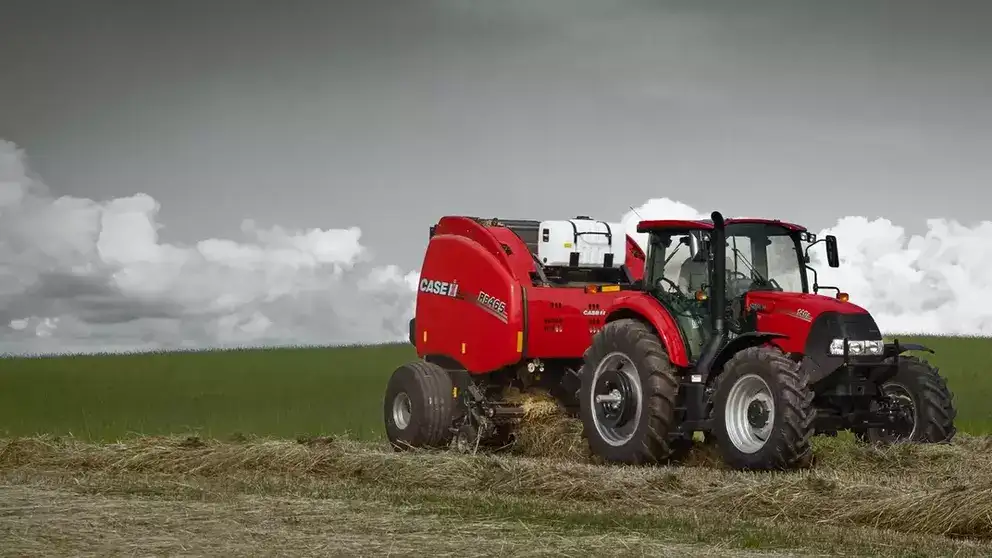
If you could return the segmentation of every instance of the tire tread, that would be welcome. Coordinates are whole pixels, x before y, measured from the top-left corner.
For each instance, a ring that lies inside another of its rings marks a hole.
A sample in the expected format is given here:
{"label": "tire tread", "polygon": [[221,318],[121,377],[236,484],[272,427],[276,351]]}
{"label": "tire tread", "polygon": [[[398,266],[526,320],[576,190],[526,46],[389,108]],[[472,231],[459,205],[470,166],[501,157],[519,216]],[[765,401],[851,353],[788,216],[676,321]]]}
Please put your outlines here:
{"label": "tire tread", "polygon": [[736,371],[744,366],[759,366],[771,371],[774,380],[769,383],[772,390],[779,389],[780,393],[776,395],[776,429],[772,433],[768,442],[772,447],[767,446],[755,454],[745,454],[736,450],[729,440],[720,440],[722,424],[716,428],[718,442],[723,449],[725,460],[734,468],[747,469],[784,470],[809,467],[814,460],[812,441],[816,411],[813,402],[814,394],[809,387],[807,378],[801,371],[800,364],[790,359],[777,348],[767,345],[758,345],[741,350],[728,360],[716,381],[716,394],[730,389],[731,383],[740,376]]}
{"label": "tire tread", "polygon": [[[439,365],[422,360],[417,360],[405,364],[395,371],[390,383],[391,387],[396,382],[409,385],[406,390],[411,399],[420,398],[419,402],[414,404],[423,412],[419,417],[415,413],[411,418],[411,427],[415,429],[408,442],[393,442],[394,448],[398,445],[429,448],[437,448],[446,446],[452,438],[451,428],[455,402],[451,396],[453,383],[449,373]],[[384,412],[389,413],[391,408],[391,399],[384,402]]]}
{"label": "tire tread", "polygon": [[[957,433],[955,422],[957,415],[956,403],[945,378],[939,373],[939,368],[931,363],[916,356],[899,356],[901,368],[890,381],[897,381],[911,389],[915,386],[921,388],[921,393],[915,394],[916,404],[925,424],[922,429],[918,428],[911,441],[917,443],[949,443]],[[869,429],[859,429],[856,434],[860,440],[871,441]],[[885,363],[892,363],[895,359],[889,358]]]}
{"label": "tire tread", "polygon": [[648,415],[646,428],[643,434],[630,441],[630,447],[610,448],[597,452],[595,442],[590,438],[596,435],[595,428],[589,421],[583,418],[583,434],[595,453],[603,453],[602,457],[609,461],[634,464],[658,463],[668,461],[675,449],[669,441],[669,434],[674,426],[676,402],[679,385],[675,370],[661,341],[649,326],[640,320],[629,318],[623,318],[608,323],[594,338],[592,343],[584,354],[583,376],[591,375],[601,359],[610,353],[618,350],[626,353],[636,365],[641,378],[643,401],[643,412]]}

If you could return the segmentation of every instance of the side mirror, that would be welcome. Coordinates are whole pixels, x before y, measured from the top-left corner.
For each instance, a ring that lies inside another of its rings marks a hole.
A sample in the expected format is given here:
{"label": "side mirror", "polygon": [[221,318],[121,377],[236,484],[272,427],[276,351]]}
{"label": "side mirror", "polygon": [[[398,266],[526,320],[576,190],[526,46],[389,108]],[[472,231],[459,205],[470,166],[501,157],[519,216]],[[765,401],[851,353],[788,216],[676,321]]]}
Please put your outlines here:
{"label": "side mirror", "polygon": [[835,268],[839,267],[839,259],[837,241],[836,237],[833,235],[826,235],[825,240],[826,243],[827,259],[829,267]]}

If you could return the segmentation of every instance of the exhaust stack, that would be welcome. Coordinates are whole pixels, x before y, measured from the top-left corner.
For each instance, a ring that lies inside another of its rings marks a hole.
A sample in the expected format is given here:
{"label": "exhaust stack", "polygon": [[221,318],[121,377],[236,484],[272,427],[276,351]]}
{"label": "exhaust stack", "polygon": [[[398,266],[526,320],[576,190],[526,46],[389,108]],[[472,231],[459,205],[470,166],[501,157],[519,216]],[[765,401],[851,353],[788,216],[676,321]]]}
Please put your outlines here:
{"label": "exhaust stack", "polygon": [[711,236],[711,243],[713,255],[713,281],[710,299],[711,320],[714,339],[722,341],[725,332],[724,313],[726,285],[726,235],[724,218],[720,212],[714,211],[711,216],[714,226]]}

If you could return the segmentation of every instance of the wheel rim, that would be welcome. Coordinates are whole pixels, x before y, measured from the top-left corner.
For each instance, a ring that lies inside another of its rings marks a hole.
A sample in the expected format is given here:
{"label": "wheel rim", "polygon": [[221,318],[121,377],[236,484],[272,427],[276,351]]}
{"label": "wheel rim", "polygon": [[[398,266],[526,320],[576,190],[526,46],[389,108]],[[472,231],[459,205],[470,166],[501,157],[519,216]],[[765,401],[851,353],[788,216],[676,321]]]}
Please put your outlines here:
{"label": "wheel rim", "polygon": [[392,408],[392,413],[393,421],[400,430],[404,430],[409,426],[412,415],[412,403],[407,393],[401,392],[394,397]]}
{"label": "wheel rim", "polygon": [[619,352],[613,352],[604,357],[594,372],[592,380],[593,386],[590,403],[594,425],[600,437],[607,443],[613,446],[620,446],[632,439],[640,421],[641,415],[642,388],[637,368],[626,354]]}
{"label": "wheel rim", "polygon": [[888,405],[895,407],[909,416],[912,426],[907,434],[903,428],[886,428],[882,427],[875,430],[876,439],[891,443],[912,439],[917,428],[916,419],[916,406],[909,389],[900,384],[893,383],[889,383],[882,386],[881,391],[888,401]]}
{"label": "wheel rim", "polygon": [[774,398],[767,382],[758,375],[750,374],[742,377],[734,384],[728,396],[725,411],[725,426],[729,440],[740,451],[750,454],[759,451],[765,444],[773,429],[775,420],[775,407]]}

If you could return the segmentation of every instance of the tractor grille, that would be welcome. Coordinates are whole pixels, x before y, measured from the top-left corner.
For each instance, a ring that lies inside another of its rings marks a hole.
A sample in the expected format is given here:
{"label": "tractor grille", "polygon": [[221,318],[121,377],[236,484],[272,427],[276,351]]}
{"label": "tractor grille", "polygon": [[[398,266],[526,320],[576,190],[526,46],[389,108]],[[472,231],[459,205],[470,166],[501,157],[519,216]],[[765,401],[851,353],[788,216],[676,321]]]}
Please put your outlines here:
{"label": "tractor grille", "polygon": [[867,313],[849,314],[842,314],[835,312],[826,312],[817,317],[811,327],[807,342],[807,354],[818,351],[825,351],[832,339],[845,337],[860,340],[882,339],[880,330],[871,315]]}
{"label": "tractor grille", "polygon": [[[812,374],[811,381],[817,381],[827,376],[844,364],[843,357],[829,355],[828,350],[831,340],[844,337],[854,340],[871,340],[882,339],[881,332],[871,315],[867,313],[849,314],[842,314],[835,312],[825,312],[817,317],[810,328],[805,347],[805,355],[815,363],[816,372]],[[871,360],[880,360],[881,357],[860,357],[853,359],[858,361]]]}

